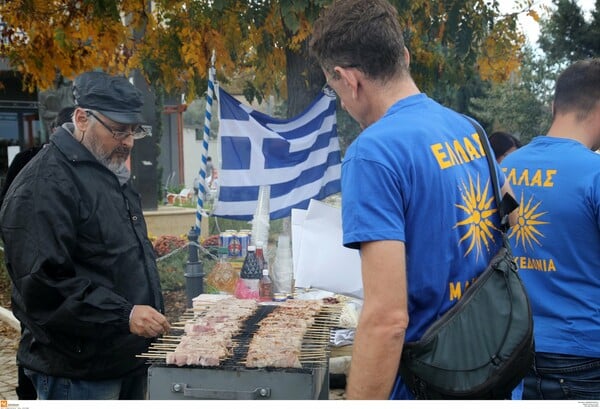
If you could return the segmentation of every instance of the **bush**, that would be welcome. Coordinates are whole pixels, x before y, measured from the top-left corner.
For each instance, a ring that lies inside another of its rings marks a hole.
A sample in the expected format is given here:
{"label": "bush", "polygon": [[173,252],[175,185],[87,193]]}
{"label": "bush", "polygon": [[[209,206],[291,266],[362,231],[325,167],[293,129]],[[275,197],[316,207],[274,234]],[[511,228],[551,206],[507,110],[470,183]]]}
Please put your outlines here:
{"label": "bush", "polygon": [[185,267],[188,260],[188,251],[185,249],[156,262],[157,264],[162,290],[167,291],[179,290],[185,288],[185,276],[184,278]]}
{"label": "bush", "polygon": [[[164,291],[173,291],[185,289],[186,280],[185,275],[186,267],[189,257],[188,241],[180,237],[169,235],[164,235],[154,239],[154,246],[159,258],[168,255],[167,257],[157,261],[157,265],[162,289]],[[214,254],[212,257],[199,249],[199,259],[202,263],[203,270],[205,274],[211,271],[215,263]],[[177,248],[182,250],[173,253]]]}
{"label": "bush", "polygon": [[162,257],[178,249],[183,247],[187,244],[186,240],[180,237],[175,236],[171,235],[162,235],[155,239],[153,244],[157,257]]}

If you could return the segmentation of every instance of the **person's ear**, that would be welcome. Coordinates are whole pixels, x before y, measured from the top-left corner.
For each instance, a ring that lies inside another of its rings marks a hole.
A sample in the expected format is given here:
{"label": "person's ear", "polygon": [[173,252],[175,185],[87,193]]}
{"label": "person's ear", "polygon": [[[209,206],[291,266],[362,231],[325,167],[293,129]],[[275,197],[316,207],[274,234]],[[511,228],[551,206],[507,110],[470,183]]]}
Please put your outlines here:
{"label": "person's ear", "polygon": [[350,67],[346,68],[338,66],[334,69],[339,76],[342,84],[349,90],[351,95],[352,99],[358,99],[358,92],[362,79],[362,73],[354,67]]}
{"label": "person's ear", "polygon": [[406,69],[410,67],[410,54],[407,48],[405,46],[404,49],[404,57]]}
{"label": "person's ear", "polygon": [[89,124],[89,118],[85,110],[80,108],[77,108],[74,113],[73,118],[74,124],[76,128],[82,131],[86,131]]}

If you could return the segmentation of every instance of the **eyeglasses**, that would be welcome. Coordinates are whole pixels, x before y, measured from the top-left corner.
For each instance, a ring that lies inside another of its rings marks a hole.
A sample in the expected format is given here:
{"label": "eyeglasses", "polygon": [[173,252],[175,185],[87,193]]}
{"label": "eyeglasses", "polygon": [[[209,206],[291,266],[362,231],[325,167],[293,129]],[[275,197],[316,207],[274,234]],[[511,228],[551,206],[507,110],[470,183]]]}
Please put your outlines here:
{"label": "eyeglasses", "polygon": [[91,111],[87,110],[86,114],[93,117],[111,133],[114,139],[118,141],[122,141],[127,139],[131,134],[135,140],[141,139],[148,135],[145,129],[141,126],[137,126],[135,129],[127,131],[117,131],[113,129],[109,126],[96,115]]}
{"label": "eyeglasses", "polygon": [[322,92],[326,95],[330,97],[336,98],[337,96],[336,92],[335,91],[330,85],[326,83],[322,88]]}

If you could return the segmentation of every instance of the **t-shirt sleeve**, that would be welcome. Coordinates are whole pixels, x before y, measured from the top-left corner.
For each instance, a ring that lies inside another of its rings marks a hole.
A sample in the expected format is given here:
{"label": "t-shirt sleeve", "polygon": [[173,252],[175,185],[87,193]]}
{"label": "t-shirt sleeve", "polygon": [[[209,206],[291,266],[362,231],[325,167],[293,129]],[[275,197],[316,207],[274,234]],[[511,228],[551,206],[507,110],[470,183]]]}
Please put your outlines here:
{"label": "t-shirt sleeve", "polygon": [[344,162],[342,169],[342,203],[343,245],[350,248],[359,249],[362,242],[385,240],[405,241],[405,196],[401,186],[408,186],[401,181],[397,174],[378,162],[366,159],[354,158]]}

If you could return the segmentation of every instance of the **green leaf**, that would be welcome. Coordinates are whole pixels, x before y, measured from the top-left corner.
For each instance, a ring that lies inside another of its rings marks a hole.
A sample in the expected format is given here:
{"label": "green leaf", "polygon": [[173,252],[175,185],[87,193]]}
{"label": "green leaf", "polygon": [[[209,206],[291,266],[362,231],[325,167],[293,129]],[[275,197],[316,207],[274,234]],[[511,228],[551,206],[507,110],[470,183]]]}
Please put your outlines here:
{"label": "green leaf", "polygon": [[65,34],[64,30],[60,27],[57,27],[54,31],[54,39],[60,46],[64,48],[66,45],[65,38]]}
{"label": "green leaf", "polygon": [[283,7],[282,9],[282,14],[283,21],[287,29],[291,32],[295,34],[298,31],[300,27],[300,21],[298,17],[294,12],[290,10],[289,12],[285,13],[283,11]]}

